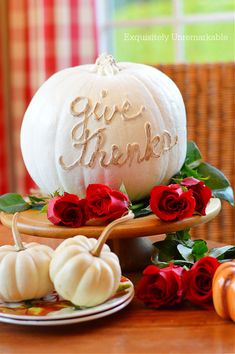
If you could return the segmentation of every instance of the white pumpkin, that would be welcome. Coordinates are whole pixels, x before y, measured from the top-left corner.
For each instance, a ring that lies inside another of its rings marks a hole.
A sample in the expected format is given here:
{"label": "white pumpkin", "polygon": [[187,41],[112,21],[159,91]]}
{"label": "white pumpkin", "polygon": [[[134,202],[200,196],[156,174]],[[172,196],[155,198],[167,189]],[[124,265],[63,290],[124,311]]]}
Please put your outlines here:
{"label": "white pumpkin", "polygon": [[54,251],[48,246],[36,243],[30,243],[26,244],[21,242],[20,236],[17,227],[17,221],[18,213],[16,213],[13,218],[12,231],[15,242],[14,246],[9,245],[1,246],[0,249],[0,300],[7,302],[16,302],[31,299],[35,299],[43,297],[53,290],[53,285],[49,276],[49,265]]}
{"label": "white pumpkin", "polygon": [[77,306],[91,307],[102,303],[115,294],[120,282],[121,272],[120,264],[117,255],[110,251],[109,245],[104,244],[113,227],[119,223],[128,220],[133,217],[132,211],[127,215],[114,221],[105,228],[98,240],[79,235],[64,241],[59,245],[54,254],[50,266],[50,276],[54,284],[56,291],[64,298],[70,301]]}
{"label": "white pumpkin", "polygon": [[25,114],[21,131],[21,146],[25,164],[32,178],[44,193],[51,193],[58,189],[84,196],[86,186],[91,183],[104,183],[117,190],[123,182],[131,200],[137,200],[147,196],[154,185],[167,183],[174,174],[179,171],[184,161],[186,153],[186,122],[185,109],[182,97],[178,89],[172,80],[160,71],[150,66],[134,63],[123,62],[117,64],[110,55],[101,55],[94,65],[84,65],[66,69],[55,74],[44,83],[33,98]]}

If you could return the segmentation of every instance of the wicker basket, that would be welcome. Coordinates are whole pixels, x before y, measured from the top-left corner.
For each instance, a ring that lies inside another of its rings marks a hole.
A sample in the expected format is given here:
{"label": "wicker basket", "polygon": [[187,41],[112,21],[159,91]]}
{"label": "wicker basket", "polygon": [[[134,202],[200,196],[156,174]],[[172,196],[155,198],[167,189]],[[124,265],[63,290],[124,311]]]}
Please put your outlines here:
{"label": "wicker basket", "polygon": [[[216,63],[214,64],[183,64],[157,65],[155,66],[168,75],[178,86],[183,96],[187,113],[188,135],[188,140],[192,140],[196,142],[200,149],[204,159],[224,172],[229,179],[235,191],[235,67],[234,63]],[[221,214],[211,222],[192,230],[193,236],[227,243],[231,243],[235,241],[235,208],[233,208],[227,203],[223,202],[223,206]]]}

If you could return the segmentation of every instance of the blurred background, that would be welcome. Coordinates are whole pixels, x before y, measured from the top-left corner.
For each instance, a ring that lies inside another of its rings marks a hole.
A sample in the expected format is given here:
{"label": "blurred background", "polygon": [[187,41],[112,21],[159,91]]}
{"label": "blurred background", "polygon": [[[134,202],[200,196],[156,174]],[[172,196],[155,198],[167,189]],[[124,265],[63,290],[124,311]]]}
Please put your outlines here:
{"label": "blurred background", "polygon": [[234,0],[219,0],[215,1],[211,0],[112,0],[110,1],[100,1],[103,5],[102,12],[106,14],[101,23],[103,27],[101,39],[101,46],[103,50],[113,53],[118,60],[125,60],[143,62],[156,64],[157,63],[191,62],[226,61],[234,60],[234,8],[235,4]]}
{"label": "blurred background", "polygon": [[[113,54],[118,61],[131,61],[149,64],[158,67],[173,79],[181,90],[186,106],[188,122],[188,136],[197,142],[205,158],[213,164],[224,171],[230,179],[234,187],[235,182],[234,151],[234,59],[235,55],[234,42],[234,14],[235,0],[22,0],[0,0],[0,180],[0,194],[16,191],[20,193],[27,193],[34,185],[25,169],[20,150],[20,129],[24,113],[31,98],[40,85],[53,73],[66,67],[95,62],[98,53],[107,52]],[[227,209],[221,222],[226,233],[234,232],[234,212]]]}

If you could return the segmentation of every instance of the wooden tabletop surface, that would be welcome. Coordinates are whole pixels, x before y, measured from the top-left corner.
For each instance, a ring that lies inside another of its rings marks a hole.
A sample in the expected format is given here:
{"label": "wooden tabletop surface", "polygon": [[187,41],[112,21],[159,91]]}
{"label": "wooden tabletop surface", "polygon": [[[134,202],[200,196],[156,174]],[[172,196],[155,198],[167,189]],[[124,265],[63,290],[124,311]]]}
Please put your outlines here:
{"label": "wooden tabletop surface", "polygon": [[[161,354],[166,353],[208,353],[235,353],[235,326],[233,322],[221,320],[213,310],[203,310],[186,306],[173,310],[154,310],[146,308],[135,298],[127,307],[117,313],[104,318],[85,323],[55,327],[34,327],[20,326],[0,323],[0,354],[27,353],[45,353],[49,354],[54,353],[72,354],[77,353],[86,353],[97,354],[101,353],[132,354],[142,353],[146,354],[155,353]],[[0,225],[0,245],[12,243],[10,230]],[[34,241],[46,243],[54,248],[61,240],[41,239],[28,236],[24,236],[24,241]],[[134,282],[137,274],[127,274]]]}

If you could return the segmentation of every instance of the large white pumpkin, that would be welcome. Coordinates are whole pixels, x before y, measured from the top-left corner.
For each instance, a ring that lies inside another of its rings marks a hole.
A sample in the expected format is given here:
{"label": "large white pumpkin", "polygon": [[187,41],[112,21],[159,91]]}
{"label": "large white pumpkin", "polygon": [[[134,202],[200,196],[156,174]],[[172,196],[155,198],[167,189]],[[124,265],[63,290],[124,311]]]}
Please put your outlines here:
{"label": "large white pumpkin", "polygon": [[36,184],[46,193],[51,193],[58,189],[83,196],[87,185],[91,183],[104,183],[115,189],[118,189],[123,182],[131,200],[137,200],[147,196],[154,185],[167,183],[172,176],[180,169],[184,161],[186,152],[186,124],[185,109],[181,94],[172,80],[160,71],[150,66],[129,62],[116,63],[111,56],[101,55],[94,65],[84,65],[66,69],[55,74],[42,85],[33,98],[25,114],[21,131],[21,146],[25,165]]}

